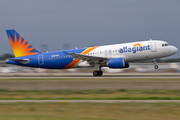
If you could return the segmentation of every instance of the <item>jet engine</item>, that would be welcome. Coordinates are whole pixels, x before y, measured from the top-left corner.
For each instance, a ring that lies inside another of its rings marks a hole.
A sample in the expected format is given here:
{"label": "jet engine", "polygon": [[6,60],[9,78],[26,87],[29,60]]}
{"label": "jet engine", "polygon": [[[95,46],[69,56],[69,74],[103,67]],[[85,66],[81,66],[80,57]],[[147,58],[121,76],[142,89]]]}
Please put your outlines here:
{"label": "jet engine", "polygon": [[129,63],[128,62],[124,62],[124,58],[116,58],[112,59],[109,59],[108,62],[108,67],[111,68],[116,68],[114,69],[123,68],[128,68],[129,67]]}

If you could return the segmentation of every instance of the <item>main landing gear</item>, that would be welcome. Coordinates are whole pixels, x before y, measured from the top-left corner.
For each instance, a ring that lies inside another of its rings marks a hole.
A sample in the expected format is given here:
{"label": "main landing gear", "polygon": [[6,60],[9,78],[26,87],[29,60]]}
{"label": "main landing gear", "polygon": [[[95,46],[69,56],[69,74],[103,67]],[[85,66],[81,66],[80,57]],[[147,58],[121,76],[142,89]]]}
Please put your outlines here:
{"label": "main landing gear", "polygon": [[[101,70],[101,66],[99,65],[97,65],[95,66],[96,70],[94,71],[93,74],[95,76],[102,76],[103,74],[103,72]],[[97,70],[98,69],[99,67],[99,70]]]}
{"label": "main landing gear", "polygon": [[157,62],[156,63],[157,59],[155,59],[157,58],[153,59],[154,67],[156,69],[158,69],[158,65],[156,64]]}
{"label": "main landing gear", "polygon": [[99,71],[95,70],[93,73],[94,76],[102,76],[103,74],[103,73],[100,69]]}

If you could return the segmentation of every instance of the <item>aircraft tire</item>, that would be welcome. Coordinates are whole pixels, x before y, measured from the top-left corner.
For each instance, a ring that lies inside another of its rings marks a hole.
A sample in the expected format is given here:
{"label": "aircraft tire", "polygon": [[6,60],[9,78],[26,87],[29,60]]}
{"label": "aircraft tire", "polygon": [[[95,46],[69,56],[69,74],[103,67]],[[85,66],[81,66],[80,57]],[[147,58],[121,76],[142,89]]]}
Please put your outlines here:
{"label": "aircraft tire", "polygon": [[98,71],[95,70],[93,73],[94,76],[98,76]]}
{"label": "aircraft tire", "polygon": [[103,73],[100,69],[98,72],[98,76],[102,76],[103,74]]}
{"label": "aircraft tire", "polygon": [[158,65],[155,65],[154,68],[157,69],[158,69]]}

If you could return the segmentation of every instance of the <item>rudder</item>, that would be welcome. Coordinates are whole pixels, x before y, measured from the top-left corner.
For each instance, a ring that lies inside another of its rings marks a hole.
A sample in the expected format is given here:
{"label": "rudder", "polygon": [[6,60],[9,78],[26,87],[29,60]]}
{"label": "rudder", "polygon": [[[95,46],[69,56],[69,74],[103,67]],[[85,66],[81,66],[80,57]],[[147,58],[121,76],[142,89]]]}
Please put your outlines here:
{"label": "rudder", "polygon": [[15,57],[27,56],[30,55],[39,54],[40,52],[38,51],[33,47],[20,35],[13,29],[9,29],[11,30],[6,30],[7,35],[9,39],[10,43],[14,53]]}

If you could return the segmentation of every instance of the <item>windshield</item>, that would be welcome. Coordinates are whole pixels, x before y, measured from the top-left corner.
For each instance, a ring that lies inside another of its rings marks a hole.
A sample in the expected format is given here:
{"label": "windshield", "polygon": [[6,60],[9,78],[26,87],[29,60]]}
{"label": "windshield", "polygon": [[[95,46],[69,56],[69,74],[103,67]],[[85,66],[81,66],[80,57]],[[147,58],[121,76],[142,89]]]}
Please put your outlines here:
{"label": "windshield", "polygon": [[162,47],[170,46],[170,44],[166,43],[161,45],[163,46]]}

